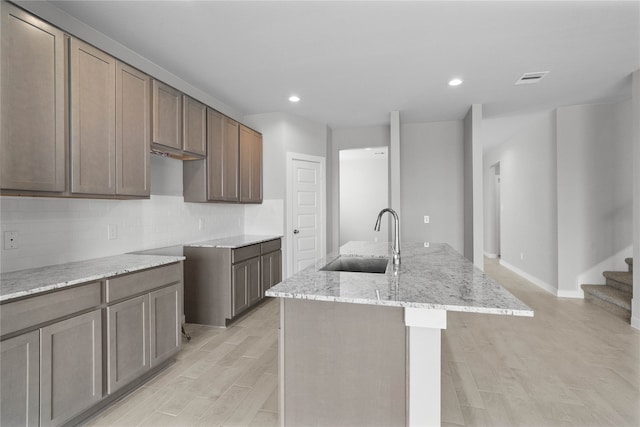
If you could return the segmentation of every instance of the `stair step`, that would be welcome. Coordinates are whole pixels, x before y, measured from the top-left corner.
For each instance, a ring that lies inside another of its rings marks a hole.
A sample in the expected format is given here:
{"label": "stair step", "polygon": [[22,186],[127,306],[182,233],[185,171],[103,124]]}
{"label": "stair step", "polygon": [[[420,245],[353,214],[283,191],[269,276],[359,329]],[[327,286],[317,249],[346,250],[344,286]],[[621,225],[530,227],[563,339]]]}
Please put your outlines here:
{"label": "stair step", "polygon": [[628,270],[629,272],[633,272],[633,258],[626,258],[625,261],[628,265]]}
{"label": "stair step", "polygon": [[622,291],[606,285],[581,285],[585,295],[585,299],[616,315],[628,321],[631,317],[631,301],[632,297],[631,293]]}
{"label": "stair step", "polygon": [[614,271],[606,271],[602,273],[606,280],[606,284],[619,290],[627,292],[632,293],[633,287],[633,278],[632,273],[628,272]]}

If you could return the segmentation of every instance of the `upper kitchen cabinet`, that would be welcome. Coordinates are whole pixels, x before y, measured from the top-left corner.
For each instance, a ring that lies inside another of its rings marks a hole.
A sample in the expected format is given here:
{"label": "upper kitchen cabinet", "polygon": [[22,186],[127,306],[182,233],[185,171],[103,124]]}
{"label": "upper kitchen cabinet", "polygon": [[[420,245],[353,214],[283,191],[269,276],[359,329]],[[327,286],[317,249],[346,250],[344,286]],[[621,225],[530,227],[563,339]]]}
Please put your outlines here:
{"label": "upper kitchen cabinet", "polygon": [[186,95],[183,95],[183,151],[205,157],[207,153],[207,107],[203,104]]}
{"label": "upper kitchen cabinet", "polygon": [[151,133],[150,116],[151,80],[147,75],[119,61],[96,48],[72,37],[70,45],[71,117],[71,193],[78,194],[136,197],[148,197],[150,193],[149,165],[150,137]]}
{"label": "upper kitchen cabinet", "polygon": [[152,137],[152,142],[178,151],[182,151],[182,94],[177,90],[157,80],[153,80],[153,114]]}
{"label": "upper kitchen cabinet", "polygon": [[212,109],[208,109],[208,119],[213,124],[209,127],[208,140],[209,155],[207,159],[208,177],[208,187],[209,189],[208,200],[213,201],[225,201],[236,202],[239,200],[238,195],[238,167],[239,145],[239,136],[238,132],[239,124],[233,120]]}
{"label": "upper kitchen cabinet", "polygon": [[240,202],[245,203],[262,203],[262,135],[243,125],[240,125],[239,138],[240,155],[239,168],[240,196]]}
{"label": "upper kitchen cabinet", "polygon": [[116,60],[105,53],[79,40],[72,38],[70,46],[71,102],[71,193],[110,195],[116,195],[116,112],[115,108],[116,98]]}
{"label": "upper kitchen cabinet", "polygon": [[185,161],[183,165],[184,201],[189,202],[239,202],[238,180],[239,152],[239,123],[212,109],[207,108],[207,158],[202,160],[195,160]]}
{"label": "upper kitchen cabinet", "polygon": [[0,138],[1,154],[0,159],[0,185],[2,189],[53,192],[63,192],[66,188],[65,97],[65,35],[61,31],[6,2],[0,4],[1,11],[1,114],[2,128]]}
{"label": "upper kitchen cabinet", "polygon": [[116,191],[117,195],[148,197],[150,194],[150,151],[151,129],[151,80],[149,76],[117,60],[116,65]]}

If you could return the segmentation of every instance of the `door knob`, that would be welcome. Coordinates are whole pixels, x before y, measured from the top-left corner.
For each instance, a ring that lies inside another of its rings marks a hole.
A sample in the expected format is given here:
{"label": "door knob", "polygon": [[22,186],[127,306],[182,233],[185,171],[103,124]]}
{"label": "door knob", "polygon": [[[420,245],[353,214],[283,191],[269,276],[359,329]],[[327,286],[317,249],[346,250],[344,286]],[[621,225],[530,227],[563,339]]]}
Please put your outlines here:
{"label": "door knob", "polygon": [[295,234],[299,234],[300,231],[297,229],[296,229],[292,232]]}

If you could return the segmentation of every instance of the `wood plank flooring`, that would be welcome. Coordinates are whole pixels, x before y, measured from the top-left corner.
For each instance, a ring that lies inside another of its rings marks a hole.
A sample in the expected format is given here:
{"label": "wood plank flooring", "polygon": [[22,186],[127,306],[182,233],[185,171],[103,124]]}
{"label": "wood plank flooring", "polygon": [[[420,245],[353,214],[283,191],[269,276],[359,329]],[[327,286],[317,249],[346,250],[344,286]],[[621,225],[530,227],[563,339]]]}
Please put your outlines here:
{"label": "wood plank flooring", "polygon": [[268,300],[227,329],[191,324],[184,325],[192,337],[190,342],[183,341],[183,349],[179,354],[176,362],[144,385],[86,422],[90,426],[248,426],[276,426],[278,421],[277,364],[279,313],[278,300]]}
{"label": "wood plank flooring", "polygon": [[535,310],[535,318],[455,313],[448,313],[448,327],[442,334],[442,426],[581,426],[640,426],[640,332],[623,320],[584,300],[557,298],[499,265],[496,260],[486,260],[484,271]]}
{"label": "wood plank flooring", "polygon": [[[584,300],[556,298],[500,266],[494,260],[487,260],[485,271],[535,310],[535,318],[529,318],[463,313],[448,313],[448,327],[442,334],[442,426],[640,426],[640,332],[621,319]],[[89,426],[276,426],[278,420],[277,359],[278,301],[269,300],[227,329],[188,324],[186,328],[193,337],[178,356],[178,361],[146,384],[86,422]]]}

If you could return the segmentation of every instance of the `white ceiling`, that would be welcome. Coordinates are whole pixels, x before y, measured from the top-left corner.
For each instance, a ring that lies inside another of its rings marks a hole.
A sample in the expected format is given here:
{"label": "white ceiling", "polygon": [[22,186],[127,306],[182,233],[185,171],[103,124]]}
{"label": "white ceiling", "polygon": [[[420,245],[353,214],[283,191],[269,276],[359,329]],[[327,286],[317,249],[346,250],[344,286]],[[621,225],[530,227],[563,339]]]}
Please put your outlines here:
{"label": "white ceiling", "polygon": [[[363,1],[350,2],[272,1],[52,1],[58,7],[244,114],[282,111],[302,116],[335,128],[388,124],[390,111],[399,110],[402,122],[424,122],[462,119],[472,103],[482,104],[485,118],[535,112],[563,105],[617,101],[630,97],[630,73],[640,67],[640,1],[505,2]],[[533,85],[513,85],[524,72],[551,71],[541,82]],[[446,82],[455,75],[465,80],[461,87],[449,87]],[[287,98],[295,93],[303,99],[297,104],[290,104]]]}

